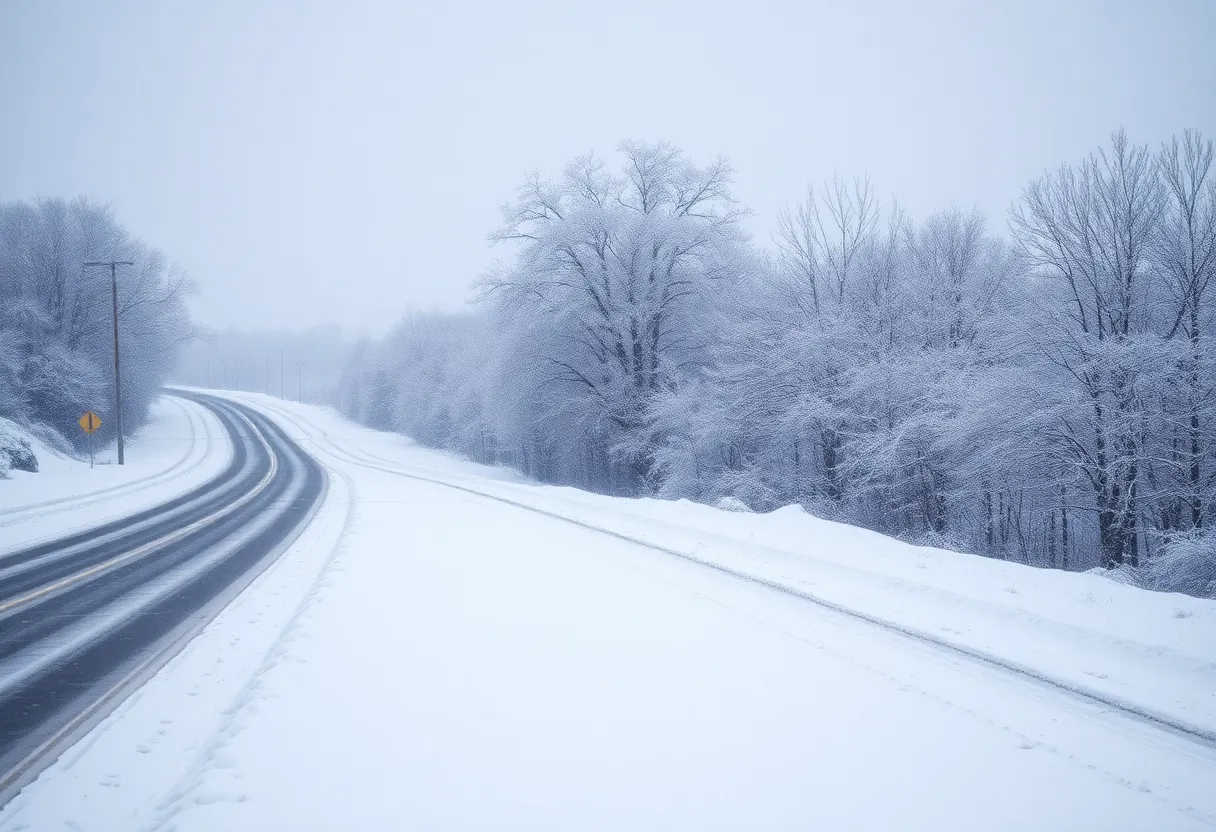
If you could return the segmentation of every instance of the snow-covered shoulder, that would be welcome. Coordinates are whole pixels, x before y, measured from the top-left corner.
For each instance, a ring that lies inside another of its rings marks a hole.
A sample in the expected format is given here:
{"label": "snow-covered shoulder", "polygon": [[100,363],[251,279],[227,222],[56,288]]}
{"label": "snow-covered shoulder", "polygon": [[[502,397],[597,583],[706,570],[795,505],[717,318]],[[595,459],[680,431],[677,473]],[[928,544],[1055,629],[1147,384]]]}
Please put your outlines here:
{"label": "snow-covered shoulder", "polygon": [[179,398],[163,396],[154,403],[148,423],[126,442],[125,465],[115,465],[115,448],[100,448],[91,467],[88,457],[79,458],[29,433],[24,434],[37,458],[37,473],[10,469],[7,479],[0,479],[0,553],[17,549],[42,539],[57,537],[145,509],[192,489],[220,473],[232,458],[232,443],[218,420],[205,407]]}

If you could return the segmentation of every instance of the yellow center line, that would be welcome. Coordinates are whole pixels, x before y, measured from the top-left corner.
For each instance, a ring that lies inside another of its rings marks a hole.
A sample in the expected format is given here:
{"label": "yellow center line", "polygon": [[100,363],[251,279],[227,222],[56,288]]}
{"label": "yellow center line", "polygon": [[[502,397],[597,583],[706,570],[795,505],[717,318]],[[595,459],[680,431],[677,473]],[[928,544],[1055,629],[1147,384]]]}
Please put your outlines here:
{"label": "yellow center line", "polygon": [[258,427],[242,415],[242,419],[249,425],[269,454],[271,464],[266,474],[251,490],[223,508],[188,525],[124,553],[23,595],[0,604],[0,615],[64,588],[91,578],[118,565],[145,555],[167,544],[175,541],[232,513],[247,503],[268,486],[277,472],[278,464],[277,456]]}

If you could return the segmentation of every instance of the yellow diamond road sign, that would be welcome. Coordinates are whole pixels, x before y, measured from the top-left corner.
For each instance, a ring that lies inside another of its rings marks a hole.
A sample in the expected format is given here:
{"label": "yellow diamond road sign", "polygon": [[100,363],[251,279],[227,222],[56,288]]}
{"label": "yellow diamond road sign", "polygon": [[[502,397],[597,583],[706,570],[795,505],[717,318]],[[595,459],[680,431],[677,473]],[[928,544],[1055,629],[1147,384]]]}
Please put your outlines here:
{"label": "yellow diamond road sign", "polygon": [[99,416],[92,411],[87,411],[82,415],[78,421],[81,427],[86,434],[91,434],[97,430],[101,425],[101,420]]}

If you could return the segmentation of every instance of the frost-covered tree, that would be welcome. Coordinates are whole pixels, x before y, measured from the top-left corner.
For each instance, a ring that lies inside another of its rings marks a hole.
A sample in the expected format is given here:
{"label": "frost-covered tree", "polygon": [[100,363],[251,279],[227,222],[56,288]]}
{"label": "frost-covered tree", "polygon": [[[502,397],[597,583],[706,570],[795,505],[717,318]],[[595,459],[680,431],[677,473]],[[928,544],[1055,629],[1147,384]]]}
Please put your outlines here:
{"label": "frost-covered tree", "polygon": [[647,404],[657,393],[671,388],[679,377],[706,360],[711,335],[702,324],[714,298],[742,269],[740,220],[743,215],[729,192],[732,170],[724,159],[699,167],[672,145],[625,142],[619,148],[624,164],[614,172],[592,155],[576,160],[554,181],[531,175],[503,211],[503,225],[493,236],[494,242],[519,244],[516,258],[483,281],[483,292],[500,316],[526,335],[518,362],[540,366],[540,383],[560,388],[550,403],[581,437],[603,451],[624,453],[637,483],[650,481],[654,473],[653,447],[648,438]]}
{"label": "frost-covered tree", "polygon": [[83,269],[84,261],[115,258],[134,261],[135,267],[125,267],[118,273],[120,338],[122,345],[124,415],[128,429],[137,428],[146,418],[147,411],[192,329],[184,302],[191,288],[183,272],[169,264],[160,252],[131,237],[118,225],[109,209],[83,198],[69,201],[58,199],[0,204],[0,415],[20,423],[49,426],[79,445],[83,440],[74,423],[83,410],[91,408],[103,414],[102,440],[112,437],[113,381],[110,281],[108,275]]}

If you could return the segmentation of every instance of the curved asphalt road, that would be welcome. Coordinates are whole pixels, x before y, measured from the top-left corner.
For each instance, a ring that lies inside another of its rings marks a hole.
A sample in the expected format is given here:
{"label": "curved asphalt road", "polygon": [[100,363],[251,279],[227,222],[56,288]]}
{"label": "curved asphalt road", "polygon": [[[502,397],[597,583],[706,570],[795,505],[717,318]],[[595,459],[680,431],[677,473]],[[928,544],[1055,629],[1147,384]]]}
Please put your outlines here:
{"label": "curved asphalt road", "polygon": [[269,420],[250,408],[205,395],[176,393],[210,408],[233,439],[234,451],[230,465],[212,481],[152,509],[77,534],[0,557],[0,805],[164,663],[293,540],[318,507],[327,485],[323,469]]}

